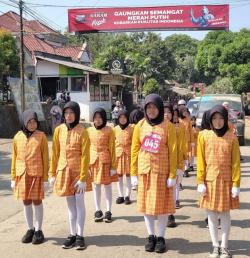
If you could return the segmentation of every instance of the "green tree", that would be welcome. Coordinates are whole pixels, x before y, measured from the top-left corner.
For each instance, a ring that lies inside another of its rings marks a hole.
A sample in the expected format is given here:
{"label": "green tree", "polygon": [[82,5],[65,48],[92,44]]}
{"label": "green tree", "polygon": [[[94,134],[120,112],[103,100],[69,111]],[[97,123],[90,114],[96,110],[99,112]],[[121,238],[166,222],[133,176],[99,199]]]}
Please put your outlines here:
{"label": "green tree", "polygon": [[9,76],[17,76],[19,73],[19,60],[18,51],[14,37],[9,33],[5,31],[1,30],[0,31],[0,87],[3,87],[6,83],[6,78]]}
{"label": "green tree", "polygon": [[153,93],[159,93],[160,87],[160,86],[156,79],[152,78],[148,79],[145,83],[143,87],[143,93],[146,95]]}

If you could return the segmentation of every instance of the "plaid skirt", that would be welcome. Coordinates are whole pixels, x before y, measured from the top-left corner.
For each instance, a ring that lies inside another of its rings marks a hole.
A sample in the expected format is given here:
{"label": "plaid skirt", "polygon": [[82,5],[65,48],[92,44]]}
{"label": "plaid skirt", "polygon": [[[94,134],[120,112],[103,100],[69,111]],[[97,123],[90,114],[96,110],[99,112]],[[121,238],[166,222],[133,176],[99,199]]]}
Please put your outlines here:
{"label": "plaid skirt", "polygon": [[207,188],[206,194],[200,198],[200,207],[203,208],[218,212],[224,212],[239,208],[239,197],[233,198],[231,197],[232,182],[228,181],[224,181],[222,178],[218,177],[213,181],[206,181],[205,184]]}
{"label": "plaid skirt", "polygon": [[44,182],[43,177],[35,177],[31,176],[26,173],[22,174],[24,175],[18,176],[17,176],[15,180],[15,184],[14,195],[16,199],[27,200],[40,200],[44,199]]}
{"label": "plaid skirt", "polygon": [[100,163],[98,158],[95,163],[89,166],[89,170],[91,175],[92,181],[93,183],[97,184],[101,184],[108,185],[113,182],[117,182],[118,180],[118,175],[110,176],[110,170],[111,168],[110,163]]}
{"label": "plaid skirt", "polygon": [[117,174],[120,176],[126,175],[129,176],[130,174],[130,157],[124,153],[119,157],[118,156],[116,160],[117,162]]}
{"label": "plaid skirt", "polygon": [[[74,187],[76,183],[79,179],[80,175],[79,176],[79,171],[72,171],[67,166],[64,170],[58,171],[57,172],[55,181],[54,186],[54,192],[59,196],[70,196],[75,195],[76,191],[75,187]],[[90,175],[87,174],[86,177],[86,187],[85,191],[90,191],[92,190],[91,179]]]}
{"label": "plaid skirt", "polygon": [[138,183],[137,204],[137,208],[139,212],[150,215],[175,214],[175,208],[173,194],[173,187],[167,189],[167,176],[165,175],[153,173],[145,174],[138,175]]}

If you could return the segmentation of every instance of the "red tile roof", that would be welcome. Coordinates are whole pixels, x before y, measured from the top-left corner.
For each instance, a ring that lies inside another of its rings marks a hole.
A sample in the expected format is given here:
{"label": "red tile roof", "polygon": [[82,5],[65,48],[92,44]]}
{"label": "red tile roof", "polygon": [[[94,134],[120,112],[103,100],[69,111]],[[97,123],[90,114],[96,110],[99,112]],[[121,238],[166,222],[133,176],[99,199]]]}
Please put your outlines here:
{"label": "red tile roof", "polygon": [[[0,15],[0,28],[4,28],[4,29],[15,33],[19,32],[20,28],[20,16],[16,13],[12,11],[10,11],[2,15]],[[49,33],[58,34],[58,32],[57,32],[36,20],[32,20],[30,21],[24,18],[23,17],[24,30],[25,32],[32,33]]]}
{"label": "red tile roof", "polygon": [[81,46],[70,46],[56,47],[52,46],[44,41],[44,40],[39,39],[38,37],[33,34],[29,34],[24,36],[24,44],[25,46],[31,53],[35,51],[38,51],[51,54],[57,55],[65,57],[70,57],[75,61],[79,61],[77,58],[79,53],[81,50]]}

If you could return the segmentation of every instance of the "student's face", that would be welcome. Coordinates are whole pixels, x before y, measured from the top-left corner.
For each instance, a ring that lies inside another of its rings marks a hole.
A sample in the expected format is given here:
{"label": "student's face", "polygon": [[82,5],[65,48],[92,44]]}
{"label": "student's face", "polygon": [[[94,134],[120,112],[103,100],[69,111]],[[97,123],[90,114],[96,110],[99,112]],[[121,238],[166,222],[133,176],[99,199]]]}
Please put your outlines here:
{"label": "student's face", "polygon": [[93,120],[95,121],[93,121],[96,126],[101,126],[103,124],[103,120],[100,114],[98,113],[96,113]]}
{"label": "student's face", "polygon": [[153,119],[157,118],[158,114],[159,116],[159,111],[157,107],[156,108],[155,104],[151,103],[149,103],[146,108],[146,113],[149,119]]}
{"label": "student's face", "polygon": [[74,122],[75,120],[75,114],[72,109],[68,108],[67,108],[64,113],[64,116],[67,124],[70,124]]}
{"label": "student's face", "polygon": [[127,117],[125,115],[121,115],[119,118],[119,122],[121,125],[125,125],[127,122]]}
{"label": "student's face", "polygon": [[189,117],[189,113],[186,111],[184,111],[183,114],[184,117],[188,118]]}
{"label": "student's face", "polygon": [[170,110],[168,109],[170,108],[164,108],[164,115],[165,119],[170,120],[168,121],[172,120],[172,114]]}
{"label": "student's face", "polygon": [[178,124],[179,122],[179,117],[176,115],[174,115],[173,118],[173,122],[174,124]]}
{"label": "student's face", "polygon": [[27,125],[27,127],[28,131],[33,132],[37,129],[37,121],[35,119],[31,119],[31,121],[30,119]]}
{"label": "student's face", "polygon": [[196,120],[192,119],[192,121],[191,119],[192,125],[196,125]]}
{"label": "student's face", "polygon": [[215,113],[212,118],[212,124],[215,129],[221,129],[224,125],[225,121],[224,123],[224,119],[222,115],[218,113]]}

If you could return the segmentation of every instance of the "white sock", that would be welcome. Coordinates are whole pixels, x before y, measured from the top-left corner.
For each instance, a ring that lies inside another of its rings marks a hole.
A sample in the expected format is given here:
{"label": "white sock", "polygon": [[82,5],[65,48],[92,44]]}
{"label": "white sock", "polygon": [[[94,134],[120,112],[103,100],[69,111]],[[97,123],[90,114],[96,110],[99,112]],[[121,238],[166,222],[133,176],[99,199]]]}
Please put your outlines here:
{"label": "white sock", "polygon": [[101,210],[101,184],[94,184],[93,182],[93,186],[94,198],[96,212],[97,211]]}
{"label": "white sock", "polygon": [[82,194],[75,194],[76,203],[77,219],[77,235],[82,236],[83,236],[84,227],[86,214],[84,198],[84,193]]}
{"label": "white sock", "polygon": [[155,216],[144,214],[144,218],[146,226],[148,233],[148,235],[155,235],[154,224],[154,222]]}
{"label": "white sock", "polygon": [[35,231],[41,230],[42,226],[43,218],[43,203],[39,204],[41,205],[34,205],[35,217]]}
{"label": "white sock", "polygon": [[181,185],[177,184],[174,189],[175,193],[174,195],[175,197],[175,203],[178,199],[179,201],[179,194],[180,186]]}
{"label": "white sock", "polygon": [[66,198],[67,202],[68,210],[69,221],[70,233],[73,237],[74,236],[76,235],[76,222],[77,218],[76,203],[75,196],[67,196]]}
{"label": "white sock", "polygon": [[224,248],[228,248],[228,241],[230,232],[231,224],[230,212],[228,211],[229,212],[224,212],[220,213],[221,225],[222,238],[221,247]]}
{"label": "white sock", "polygon": [[34,228],[33,223],[33,213],[32,204],[28,205],[24,205],[24,214],[27,226],[28,226],[28,229],[32,229]]}
{"label": "white sock", "polygon": [[119,175],[117,184],[118,192],[119,197],[124,197],[123,194],[123,177],[122,176],[120,177]]}
{"label": "white sock", "polygon": [[219,247],[218,234],[218,213],[207,209],[208,219],[209,230],[213,245],[213,247]]}
{"label": "white sock", "polygon": [[164,215],[159,215],[157,216],[158,220],[158,237],[164,237],[165,235],[166,228],[168,220],[168,215],[166,214],[162,214]]}
{"label": "white sock", "polygon": [[185,160],[184,162],[185,166],[185,170],[187,170],[189,168],[189,164],[188,160]]}
{"label": "white sock", "polygon": [[112,204],[112,184],[108,184],[110,185],[104,185],[106,200],[106,210],[111,212]]}
{"label": "white sock", "polygon": [[191,160],[191,164],[189,165],[194,166],[194,157],[192,155]]}
{"label": "white sock", "polygon": [[130,197],[131,193],[131,187],[132,189],[131,182],[131,177],[130,176],[126,176],[126,196]]}
{"label": "white sock", "polygon": [[175,198],[177,198],[176,195],[176,190],[178,187],[176,184],[173,188],[173,194],[174,204],[175,204],[177,199]]}

